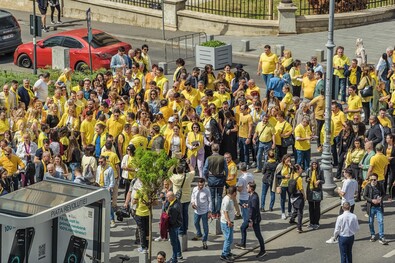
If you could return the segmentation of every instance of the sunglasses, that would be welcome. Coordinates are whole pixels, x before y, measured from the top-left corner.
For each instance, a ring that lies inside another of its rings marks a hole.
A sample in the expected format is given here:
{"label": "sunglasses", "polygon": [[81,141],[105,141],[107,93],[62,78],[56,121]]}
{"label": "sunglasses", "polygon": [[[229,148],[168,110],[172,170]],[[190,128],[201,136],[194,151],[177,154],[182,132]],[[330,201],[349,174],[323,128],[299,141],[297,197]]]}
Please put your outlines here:
{"label": "sunglasses", "polygon": [[370,181],[377,181],[377,179],[370,179]]}

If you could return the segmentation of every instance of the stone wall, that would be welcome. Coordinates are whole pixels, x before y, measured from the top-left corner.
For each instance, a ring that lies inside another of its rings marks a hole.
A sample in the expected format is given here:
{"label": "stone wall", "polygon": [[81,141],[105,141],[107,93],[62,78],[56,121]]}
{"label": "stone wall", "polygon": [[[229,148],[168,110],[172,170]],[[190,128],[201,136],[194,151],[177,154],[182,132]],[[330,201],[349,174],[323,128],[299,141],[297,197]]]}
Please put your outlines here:
{"label": "stone wall", "polygon": [[[248,36],[271,35],[279,34],[279,20],[263,20],[227,17],[185,10],[185,0],[165,0],[165,25],[167,30],[177,30],[201,32],[206,32],[207,34],[222,35]],[[119,3],[103,0],[90,0],[89,3],[85,0],[67,0],[65,3],[64,12],[64,16],[80,19],[85,17],[85,13],[88,8],[91,8],[92,14],[92,19],[97,21],[132,25],[157,29],[162,29],[162,10],[150,9]],[[386,7],[354,12],[338,14],[335,15],[335,29],[358,26],[366,24],[375,23],[395,18],[395,6]],[[302,33],[324,31],[328,30],[328,15],[309,15],[307,16],[296,16],[296,33]],[[32,11],[32,0],[1,0],[1,7],[23,11]]]}

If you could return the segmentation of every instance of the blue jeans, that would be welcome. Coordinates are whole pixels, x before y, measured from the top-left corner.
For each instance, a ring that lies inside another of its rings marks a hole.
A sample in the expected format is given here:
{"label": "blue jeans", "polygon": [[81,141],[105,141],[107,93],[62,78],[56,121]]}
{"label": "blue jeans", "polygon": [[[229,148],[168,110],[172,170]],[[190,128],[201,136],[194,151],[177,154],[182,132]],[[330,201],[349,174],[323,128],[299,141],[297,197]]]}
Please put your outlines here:
{"label": "blue jeans", "polygon": [[288,213],[291,213],[291,208],[290,196],[287,190],[288,190],[288,187],[281,187],[280,201],[280,205],[282,213],[285,213],[285,206],[286,196],[288,193]]}
{"label": "blue jeans", "polygon": [[270,202],[269,209],[273,209],[274,204],[275,200],[275,192],[274,192],[271,190],[272,186],[272,184],[264,183],[262,184],[261,201],[261,208],[264,209],[265,205],[265,201],[267,192],[269,189],[270,193]]}
{"label": "blue jeans", "polygon": [[[200,215],[194,213],[194,223],[196,230],[196,235],[198,236],[202,236],[202,240],[203,242],[207,242],[208,238],[209,227],[208,226],[208,213],[207,213]],[[204,235],[202,235],[200,224],[200,220],[202,220],[203,228]]]}
{"label": "blue jeans", "polygon": [[191,202],[187,202],[185,203],[181,203],[182,213],[182,224],[179,230],[179,234],[181,235],[185,235],[187,234],[188,226],[189,215],[188,214],[188,210],[190,203]]}
{"label": "blue jeans", "polygon": [[249,145],[246,144],[246,142],[247,138],[243,138],[239,137],[238,139],[239,155],[240,162],[245,162],[248,166],[249,162]]}
{"label": "blue jeans", "polygon": [[211,195],[212,204],[212,208],[211,210],[213,214],[220,214],[221,205],[222,201],[223,187],[219,187],[215,186],[217,187],[209,187]]}
{"label": "blue jeans", "polygon": [[383,215],[383,211],[381,207],[378,207],[372,206],[370,210],[369,217],[369,225],[370,233],[371,235],[375,235],[374,224],[374,217],[377,216],[378,225],[379,229],[379,238],[384,238],[384,226]]}
{"label": "blue jeans", "polygon": [[257,169],[261,171],[262,169],[262,156],[263,158],[265,163],[267,161],[268,155],[268,151],[271,149],[272,145],[272,141],[270,141],[266,143],[260,142],[258,143],[257,158]]}
{"label": "blue jeans", "polygon": [[170,227],[169,229],[169,233],[170,241],[172,248],[172,262],[174,263],[178,263],[177,256],[181,256],[181,247],[178,235],[178,227]]}
{"label": "blue jeans", "polygon": [[339,246],[340,252],[341,263],[352,263],[352,248],[354,241],[354,236],[347,237],[339,236],[338,242]]}
{"label": "blue jeans", "polygon": [[301,166],[303,170],[307,169],[310,165],[311,149],[303,151],[301,150],[296,150],[296,163],[300,165],[302,165]]}
{"label": "blue jeans", "polygon": [[224,241],[222,255],[226,257],[230,255],[231,250],[231,246],[233,242],[233,231],[234,231],[233,227],[229,227],[226,223],[221,222],[221,230],[224,236]]}
{"label": "blue jeans", "polygon": [[344,102],[346,102],[346,78],[339,78],[339,88],[341,95],[341,100]]}
{"label": "blue jeans", "polygon": [[245,208],[241,205],[246,204],[248,204],[248,200],[239,200],[241,212],[243,220],[243,222],[240,228],[241,228],[241,244],[244,245],[246,244],[247,229],[248,227],[249,221],[249,208]]}
{"label": "blue jeans", "polygon": [[70,180],[74,181],[75,177],[74,171],[76,168],[76,167],[80,166],[80,163],[70,163],[69,165],[72,175],[72,179]]}
{"label": "blue jeans", "polygon": [[265,84],[266,88],[267,88],[268,85],[270,80],[274,75],[275,74],[262,74],[262,78]]}
{"label": "blue jeans", "polygon": [[114,215],[114,210],[111,204],[112,196],[112,191],[109,191],[110,195],[110,208],[111,206],[110,213],[110,220],[114,220],[115,216]]}

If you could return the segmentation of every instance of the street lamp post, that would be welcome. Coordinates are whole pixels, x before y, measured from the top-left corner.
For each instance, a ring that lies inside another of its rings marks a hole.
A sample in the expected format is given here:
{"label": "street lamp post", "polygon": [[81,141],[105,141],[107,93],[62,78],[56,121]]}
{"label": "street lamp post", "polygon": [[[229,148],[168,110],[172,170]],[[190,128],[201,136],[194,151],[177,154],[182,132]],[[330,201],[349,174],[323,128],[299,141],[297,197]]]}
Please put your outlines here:
{"label": "street lamp post", "polygon": [[331,144],[330,146],[331,134],[331,103],[332,99],[333,77],[333,50],[335,46],[333,41],[334,21],[334,0],[330,0],[329,11],[328,39],[326,46],[327,48],[327,61],[326,76],[325,99],[325,136],[323,148],[322,159],[322,167],[324,171],[325,184],[323,184],[323,190],[326,196],[333,196],[336,185],[333,180],[332,171],[333,166],[332,163]]}

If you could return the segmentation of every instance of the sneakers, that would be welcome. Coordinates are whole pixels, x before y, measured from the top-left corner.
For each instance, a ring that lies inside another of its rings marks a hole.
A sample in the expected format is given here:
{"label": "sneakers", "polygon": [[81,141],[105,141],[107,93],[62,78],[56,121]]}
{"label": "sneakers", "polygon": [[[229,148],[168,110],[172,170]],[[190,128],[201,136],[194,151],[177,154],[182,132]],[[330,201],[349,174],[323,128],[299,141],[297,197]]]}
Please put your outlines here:
{"label": "sneakers", "polygon": [[203,242],[203,249],[206,250],[208,249],[207,242]]}
{"label": "sneakers", "polygon": [[47,27],[42,27],[42,31],[45,32],[49,32],[49,28]]}
{"label": "sneakers", "polygon": [[291,221],[290,219],[289,224],[294,225],[292,224],[297,224],[296,221],[292,220]]}
{"label": "sneakers", "polygon": [[384,238],[381,238],[379,239],[379,243],[383,245],[388,245],[389,242],[383,237]]}
{"label": "sneakers", "polygon": [[250,166],[250,168],[256,168],[257,166],[256,162],[253,162]]}
{"label": "sneakers", "polygon": [[116,227],[115,221],[113,220],[111,220],[110,225],[111,229],[112,228]]}
{"label": "sneakers", "polygon": [[252,172],[255,173],[260,173],[262,171],[258,169],[256,169]]}
{"label": "sneakers", "polygon": [[221,255],[220,258],[220,260],[227,262],[234,262],[234,259],[232,257],[228,256]]}
{"label": "sneakers", "polygon": [[272,207],[269,209],[271,213],[272,211],[273,213],[273,208]]}
{"label": "sneakers", "polygon": [[144,249],[141,247],[140,246],[137,250],[139,253],[144,254],[148,253],[147,250],[148,249]]}
{"label": "sneakers", "polygon": [[375,242],[376,240],[375,235],[372,235],[370,239],[370,242]]}
{"label": "sneakers", "polygon": [[315,225],[313,225],[313,229],[316,230],[321,226],[317,224]]}
{"label": "sneakers", "polygon": [[303,230],[301,229],[297,229],[298,234],[299,233],[303,233]]}
{"label": "sneakers", "polygon": [[160,237],[158,237],[153,240],[156,242],[166,241],[167,240]]}
{"label": "sneakers", "polygon": [[192,241],[196,241],[201,240],[202,236],[198,236],[198,235],[194,237],[193,236]]}
{"label": "sneakers", "polygon": [[64,23],[60,20],[59,20],[55,23],[58,24],[62,24]]}
{"label": "sneakers", "polygon": [[282,212],[281,219],[286,220],[286,216],[284,212],[283,214]]}
{"label": "sneakers", "polygon": [[260,251],[258,255],[256,255],[256,258],[262,258],[267,255],[267,252],[265,251],[261,251],[261,253]]}
{"label": "sneakers", "polygon": [[239,249],[245,250],[246,248],[246,246],[242,244],[237,243],[236,245],[235,243],[235,247]]}
{"label": "sneakers", "polygon": [[314,230],[314,225],[311,224],[307,226],[307,229],[310,230]]}
{"label": "sneakers", "polygon": [[56,24],[55,21],[51,20],[51,22],[50,22],[52,25]]}
{"label": "sneakers", "polygon": [[330,238],[330,239],[325,242],[328,244],[334,244],[338,243],[338,240],[333,237]]}
{"label": "sneakers", "polygon": [[260,212],[266,212],[266,211],[263,207],[262,209],[261,207]]}

